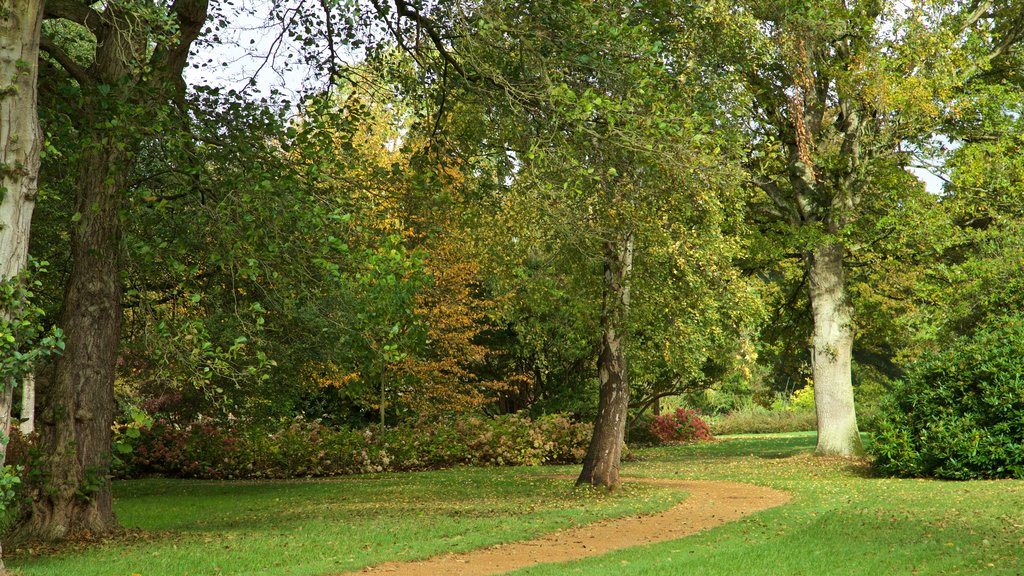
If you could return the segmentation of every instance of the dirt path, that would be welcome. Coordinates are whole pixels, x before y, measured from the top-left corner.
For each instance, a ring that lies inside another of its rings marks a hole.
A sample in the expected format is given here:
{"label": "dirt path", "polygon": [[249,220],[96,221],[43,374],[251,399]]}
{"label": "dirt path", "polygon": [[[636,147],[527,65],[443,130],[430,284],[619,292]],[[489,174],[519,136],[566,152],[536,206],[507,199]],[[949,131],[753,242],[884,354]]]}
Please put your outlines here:
{"label": "dirt path", "polygon": [[723,481],[689,481],[662,479],[632,479],[636,481],[679,488],[688,492],[689,496],[681,503],[662,513],[602,521],[587,525],[555,532],[533,540],[505,544],[460,554],[448,554],[415,562],[390,562],[370,567],[359,573],[386,574],[390,576],[486,576],[543,563],[561,562],[599,555],[616,550],[640,545],[677,539],[739,519],[750,514],[786,503],[791,499],[790,493],[748,484]]}

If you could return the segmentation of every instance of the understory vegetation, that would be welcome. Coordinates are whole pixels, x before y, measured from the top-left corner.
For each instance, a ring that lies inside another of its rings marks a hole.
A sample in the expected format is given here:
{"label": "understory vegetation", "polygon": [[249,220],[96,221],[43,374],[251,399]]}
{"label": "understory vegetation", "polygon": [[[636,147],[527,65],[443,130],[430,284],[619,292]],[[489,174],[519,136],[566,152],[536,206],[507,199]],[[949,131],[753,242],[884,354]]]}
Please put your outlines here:
{"label": "understory vegetation", "polygon": [[478,416],[414,421],[382,430],[377,427],[355,429],[331,427],[315,420],[311,421],[298,417],[272,427],[232,422],[201,421],[179,425],[161,418],[138,429],[138,433],[124,439],[122,454],[116,472],[120,477],[136,477],[156,474],[184,478],[236,479],[317,477],[373,472],[437,469],[461,465],[488,466],[512,466],[575,463],[582,461],[592,430],[591,424],[573,422],[561,414],[532,418],[514,414],[491,418]]}

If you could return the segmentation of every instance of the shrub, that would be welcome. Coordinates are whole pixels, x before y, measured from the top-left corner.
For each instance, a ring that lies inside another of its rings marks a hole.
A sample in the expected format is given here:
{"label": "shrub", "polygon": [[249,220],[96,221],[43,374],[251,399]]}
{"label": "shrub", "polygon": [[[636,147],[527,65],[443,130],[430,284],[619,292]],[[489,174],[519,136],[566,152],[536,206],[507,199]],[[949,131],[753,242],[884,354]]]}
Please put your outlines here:
{"label": "shrub", "polygon": [[629,446],[650,446],[659,444],[661,442],[659,438],[652,433],[651,428],[655,416],[646,412],[629,424],[626,430],[626,441]]}
{"label": "shrub", "polygon": [[880,414],[871,450],[877,455],[877,466],[883,473],[901,476],[926,476],[949,479],[995,478],[1024,478],[1024,317],[997,318],[970,336],[959,338],[947,349],[927,354],[909,370],[907,378],[899,383]]}
{"label": "shrub", "polygon": [[208,420],[179,425],[159,417],[138,432],[114,473],[124,477],[157,474],[173,476],[222,479],[243,478],[282,478],[324,476],[358,473],[431,469],[459,465],[533,465],[582,462],[590,436],[592,426],[571,421],[568,417],[558,414],[531,419],[521,413],[495,417],[465,416],[411,422],[382,432],[376,427],[363,430],[330,427],[317,420],[307,420],[301,417],[277,423],[269,428],[252,426],[239,430],[231,423],[218,423]]}
{"label": "shrub", "polygon": [[712,440],[713,437],[709,426],[701,417],[698,411],[680,407],[674,412],[665,414],[655,417],[649,426],[649,431],[662,442],[671,442],[688,443]]}
{"label": "shrub", "polygon": [[786,406],[786,410],[794,412],[804,411],[805,412],[813,412],[815,409],[815,400],[813,384],[809,384],[796,390],[792,393]]}
{"label": "shrub", "polygon": [[808,431],[814,431],[816,427],[816,416],[814,410],[802,410],[798,411],[784,410],[769,410],[756,404],[713,419],[711,423],[711,427],[715,435],[778,433]]}

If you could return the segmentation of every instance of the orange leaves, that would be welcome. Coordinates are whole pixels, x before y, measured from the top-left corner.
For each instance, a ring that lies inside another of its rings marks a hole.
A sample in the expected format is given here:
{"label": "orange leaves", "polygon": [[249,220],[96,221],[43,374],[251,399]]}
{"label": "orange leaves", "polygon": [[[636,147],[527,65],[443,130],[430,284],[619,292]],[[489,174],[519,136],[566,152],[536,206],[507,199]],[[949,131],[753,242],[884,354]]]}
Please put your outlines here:
{"label": "orange leaves", "polygon": [[310,362],[305,369],[307,382],[314,387],[319,388],[343,388],[348,385],[359,380],[361,374],[357,371],[346,372],[331,362],[322,363],[318,362]]}
{"label": "orange leaves", "polygon": [[487,310],[493,305],[490,301],[475,296],[472,288],[478,281],[479,267],[454,236],[445,236],[426,248],[430,254],[426,262],[429,274],[434,281],[417,296],[416,313],[428,328],[428,349],[425,355],[408,358],[399,369],[412,380],[416,392],[409,399],[412,408],[421,413],[444,411],[463,411],[475,409],[492,400],[496,392],[507,387],[504,382],[480,379],[476,372],[484,363],[488,350],[474,341],[486,327]]}

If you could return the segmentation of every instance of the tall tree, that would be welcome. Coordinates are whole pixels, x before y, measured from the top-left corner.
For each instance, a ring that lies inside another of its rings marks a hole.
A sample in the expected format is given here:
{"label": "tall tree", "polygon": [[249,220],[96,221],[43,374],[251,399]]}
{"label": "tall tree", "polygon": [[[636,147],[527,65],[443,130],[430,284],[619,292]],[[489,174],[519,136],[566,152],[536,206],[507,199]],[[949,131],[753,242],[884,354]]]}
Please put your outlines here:
{"label": "tall tree", "polygon": [[[37,90],[39,41],[43,14],[43,0],[5,0],[0,6],[0,79],[0,156],[0,286],[20,281],[27,262],[30,228],[37,190],[42,140],[37,111]],[[5,361],[4,370],[0,370],[0,469],[6,458],[7,435],[10,425],[13,394],[22,374],[12,368],[9,372]],[[6,326],[18,311],[7,308],[25,304],[4,299],[0,306],[0,324]],[[3,347],[5,356],[12,351]],[[0,558],[0,573],[4,566]]]}
{"label": "tall tree", "polygon": [[53,540],[80,533],[103,534],[117,526],[112,507],[109,478],[111,431],[115,406],[113,384],[122,323],[121,243],[126,181],[132,159],[147,128],[159,127],[170,113],[169,102],[183,102],[182,72],[192,45],[205,24],[208,7],[206,0],[179,0],[171,5],[114,1],[98,6],[69,0],[46,3],[45,17],[76,24],[95,37],[88,60],[78,60],[62,47],[59,38],[43,35],[40,47],[76,88],[78,101],[73,120],[82,143],[71,237],[72,260],[60,323],[66,334],[66,351],[39,392],[41,411],[39,416],[42,486],[37,489],[30,511],[18,530],[24,536]]}
{"label": "tall tree", "polygon": [[[488,132],[489,145],[507,149],[519,164],[497,202],[496,227],[506,231],[497,242],[520,258],[510,268],[521,271],[524,280],[553,278],[561,306],[591,309],[588,341],[594,342],[598,403],[594,434],[578,482],[613,487],[619,484],[618,470],[630,397],[628,353],[632,310],[670,301],[663,313],[688,326],[704,320],[692,302],[635,292],[637,274],[663,279],[644,284],[653,293],[671,289],[674,280],[707,286],[729,275],[730,261],[739,248],[722,239],[738,204],[733,157],[719,147],[736,129],[729,118],[716,123],[707,113],[729,100],[729,83],[701,54],[706,53],[695,30],[667,34],[676,18],[690,21],[693,11],[673,15],[668,4],[638,7],[614,3],[530,5],[498,2],[481,6],[479,30],[457,46],[476,72],[485,79],[472,95],[486,95],[485,116],[502,127]],[[561,270],[560,275],[540,275],[545,260]],[[568,288],[589,284],[594,287],[581,291]],[[731,289],[719,294],[731,302]]]}
{"label": "tall tree", "polygon": [[[722,17],[732,25],[746,19],[750,49],[740,48],[742,68],[753,103],[752,136],[756,151],[748,162],[752,181],[765,194],[766,208],[795,240],[805,262],[812,321],[811,360],[818,417],[818,454],[851,455],[862,452],[853,397],[851,362],[856,325],[848,287],[847,259],[867,239],[856,234],[858,222],[880,204],[879,199],[900,192],[889,176],[911,163],[910,149],[928,142],[941,116],[936,102],[949,102],[969,79],[988,67],[993,58],[1013,47],[1024,28],[1024,22],[1014,9],[987,2],[941,2],[905,9],[895,2],[736,2],[733,17]],[[1013,18],[999,20],[1009,12]]]}
{"label": "tall tree", "polygon": [[42,136],[39,126],[36,105],[39,41],[42,18],[42,1],[5,1],[0,16],[0,77],[4,78],[4,84],[0,90],[0,112],[4,121],[0,125],[0,164],[3,194],[0,198],[0,281],[16,277],[25,266],[28,254],[29,230],[37,189]]}

